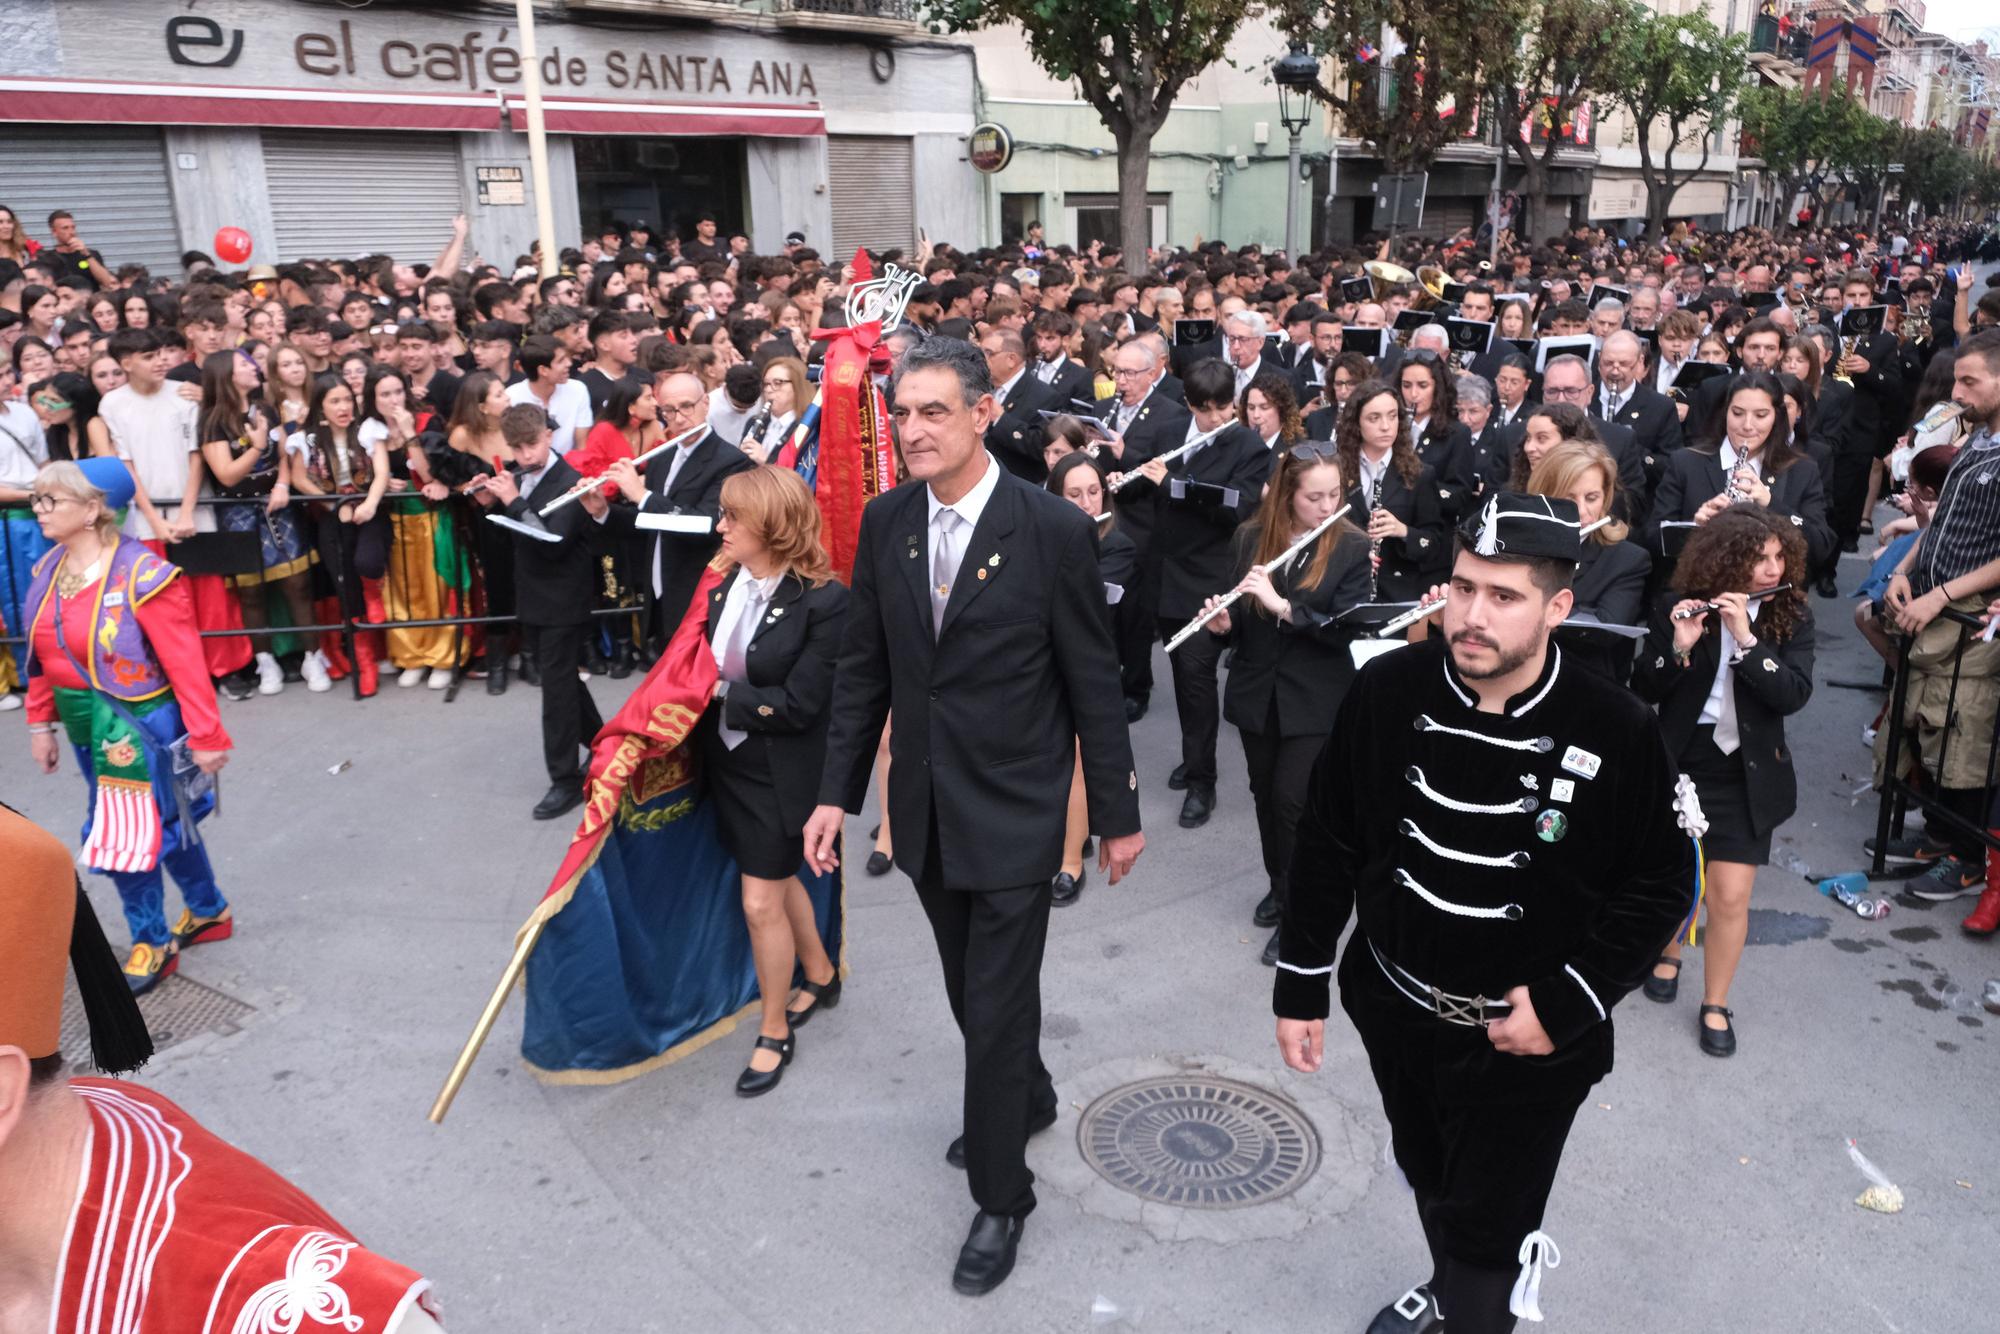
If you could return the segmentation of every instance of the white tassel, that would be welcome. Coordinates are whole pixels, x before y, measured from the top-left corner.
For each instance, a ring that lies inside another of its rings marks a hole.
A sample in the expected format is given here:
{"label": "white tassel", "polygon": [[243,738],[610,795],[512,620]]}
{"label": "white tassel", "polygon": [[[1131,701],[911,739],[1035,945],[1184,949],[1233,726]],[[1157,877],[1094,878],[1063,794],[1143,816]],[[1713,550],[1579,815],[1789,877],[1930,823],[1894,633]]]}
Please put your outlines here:
{"label": "white tassel", "polygon": [[1681,774],[1677,777],[1675,798],[1673,804],[1677,814],[1677,821],[1681,829],[1690,836],[1698,839],[1705,835],[1709,824],[1702,810],[1694,783],[1688,775]]}
{"label": "white tassel", "polygon": [[1510,1312],[1518,1318],[1538,1323],[1545,1319],[1539,1304],[1539,1291],[1544,1270],[1559,1267],[1560,1253],[1553,1239],[1544,1232],[1536,1229],[1525,1237],[1517,1254],[1522,1267],[1511,1292],[1509,1306]]}
{"label": "white tassel", "polygon": [[1500,546],[1498,530],[1498,494],[1489,500],[1481,519],[1481,530],[1475,549],[1477,554],[1484,557],[1491,557],[1498,553]]}

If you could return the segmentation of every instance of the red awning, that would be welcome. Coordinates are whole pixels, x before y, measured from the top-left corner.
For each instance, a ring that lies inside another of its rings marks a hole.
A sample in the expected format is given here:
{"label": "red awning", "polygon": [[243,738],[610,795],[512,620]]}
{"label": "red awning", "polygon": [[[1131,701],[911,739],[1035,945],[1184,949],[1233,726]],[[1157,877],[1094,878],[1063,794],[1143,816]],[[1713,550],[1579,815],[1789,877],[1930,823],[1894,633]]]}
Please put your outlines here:
{"label": "red awning", "polygon": [[[551,96],[542,99],[546,129],[552,133],[674,136],[818,137],[826,134],[824,114],[818,104],[766,105],[707,102],[687,103],[593,100]],[[516,91],[504,94],[511,126],[525,132],[525,97]]]}
{"label": "red awning", "polygon": [[252,88],[45,78],[0,77],[0,121],[89,123],[284,126],[390,130],[499,130],[499,100],[493,93],[442,94],[320,89]]}

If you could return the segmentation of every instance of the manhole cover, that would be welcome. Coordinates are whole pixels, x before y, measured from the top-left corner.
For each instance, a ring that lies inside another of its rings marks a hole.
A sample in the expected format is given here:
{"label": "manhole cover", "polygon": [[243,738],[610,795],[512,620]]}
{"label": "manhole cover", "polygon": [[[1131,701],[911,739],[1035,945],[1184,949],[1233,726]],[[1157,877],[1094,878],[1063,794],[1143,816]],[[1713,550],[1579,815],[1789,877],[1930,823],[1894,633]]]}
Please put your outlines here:
{"label": "manhole cover", "polygon": [[1116,1087],[1091,1103],[1079,1121],[1078,1140],[1082,1156],[1097,1173],[1119,1188],[1144,1199],[1188,1208],[1229,1209],[1267,1202],[1286,1196],[1312,1177],[1320,1162],[1320,1139],[1308,1118],[1289,1101],[1251,1085],[1213,1077],[1166,1077]]}
{"label": "manhole cover", "polygon": [[[203,1033],[234,1034],[243,1020],[255,1012],[255,1007],[180,974],[166,979],[137,1002],[158,1052]],[[65,996],[60,1049],[73,1070],[91,1069],[88,1030],[80,999],[71,981]]]}

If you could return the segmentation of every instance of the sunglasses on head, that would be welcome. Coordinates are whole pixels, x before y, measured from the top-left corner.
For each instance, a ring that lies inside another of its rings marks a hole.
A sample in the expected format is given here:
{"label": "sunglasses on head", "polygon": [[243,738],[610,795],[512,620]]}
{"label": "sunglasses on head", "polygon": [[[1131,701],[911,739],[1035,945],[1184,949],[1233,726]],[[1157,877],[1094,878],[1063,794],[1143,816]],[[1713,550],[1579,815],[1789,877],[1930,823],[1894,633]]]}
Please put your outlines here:
{"label": "sunglasses on head", "polygon": [[1288,451],[1290,457],[1303,463],[1328,463],[1337,461],[1337,445],[1331,442],[1304,441],[1291,446]]}

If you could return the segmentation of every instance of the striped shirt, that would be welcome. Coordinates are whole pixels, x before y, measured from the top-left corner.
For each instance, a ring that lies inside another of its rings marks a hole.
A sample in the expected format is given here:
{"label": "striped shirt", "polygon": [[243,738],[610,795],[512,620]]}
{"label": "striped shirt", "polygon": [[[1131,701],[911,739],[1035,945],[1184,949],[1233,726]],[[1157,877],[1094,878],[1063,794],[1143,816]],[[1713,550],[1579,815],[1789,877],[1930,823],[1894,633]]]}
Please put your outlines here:
{"label": "striped shirt", "polygon": [[[1919,596],[2000,557],[2000,441],[1989,426],[1981,429],[1964,442],[1948,470],[1931,524],[1924,531],[1910,577],[1913,594]],[[1960,596],[1980,590],[1961,588],[1956,591]]]}

